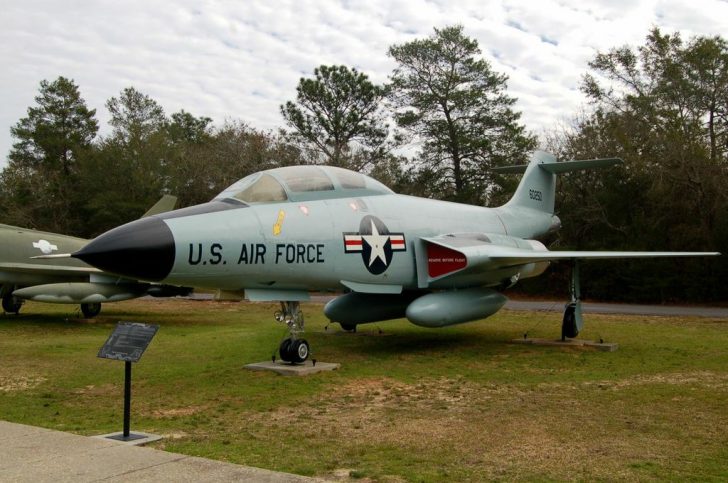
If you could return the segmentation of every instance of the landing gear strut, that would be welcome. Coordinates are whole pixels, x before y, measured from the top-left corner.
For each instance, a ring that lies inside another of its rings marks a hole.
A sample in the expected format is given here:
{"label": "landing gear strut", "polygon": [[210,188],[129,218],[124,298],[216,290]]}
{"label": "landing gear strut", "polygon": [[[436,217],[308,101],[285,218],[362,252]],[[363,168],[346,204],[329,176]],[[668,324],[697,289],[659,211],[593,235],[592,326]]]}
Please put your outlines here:
{"label": "landing gear strut", "polygon": [[10,293],[6,293],[2,298],[2,306],[3,310],[7,313],[12,313],[17,314],[22,306],[23,302],[22,300],[14,296]]}
{"label": "landing gear strut", "polygon": [[294,364],[299,364],[304,362],[308,359],[310,352],[310,347],[307,341],[298,337],[304,332],[304,319],[299,302],[294,301],[292,302],[281,302],[281,310],[275,313],[275,317],[276,321],[284,323],[288,326],[289,335],[281,344],[279,348],[279,353],[281,360]]}
{"label": "landing gear strut", "polygon": [[572,274],[570,284],[570,302],[566,305],[562,322],[561,340],[564,341],[568,338],[573,338],[577,336],[583,326],[579,272],[578,260],[574,260],[572,268]]}

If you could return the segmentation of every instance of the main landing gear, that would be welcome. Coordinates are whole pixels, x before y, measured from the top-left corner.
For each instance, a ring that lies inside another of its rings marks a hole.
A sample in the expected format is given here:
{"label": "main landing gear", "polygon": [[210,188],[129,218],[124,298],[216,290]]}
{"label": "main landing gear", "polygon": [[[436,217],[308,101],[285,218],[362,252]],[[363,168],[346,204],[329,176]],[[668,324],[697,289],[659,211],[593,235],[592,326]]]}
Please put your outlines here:
{"label": "main landing gear", "polygon": [[12,293],[6,293],[2,298],[2,306],[3,310],[7,313],[18,314],[23,304],[23,300],[13,296]]}
{"label": "main landing gear", "polygon": [[101,303],[84,303],[80,305],[81,311],[86,318],[92,318],[99,314],[101,310]]}
{"label": "main landing gear", "polygon": [[570,302],[566,304],[562,323],[561,340],[564,341],[568,338],[573,338],[577,336],[581,330],[583,326],[579,272],[578,260],[573,260],[572,273],[570,284]]}
{"label": "main landing gear", "polygon": [[310,347],[307,341],[299,337],[304,331],[304,318],[299,302],[281,302],[281,310],[274,314],[276,321],[284,323],[288,326],[289,336],[283,340],[279,348],[279,353],[281,360],[288,363],[297,364],[303,363],[308,359],[310,352]]}

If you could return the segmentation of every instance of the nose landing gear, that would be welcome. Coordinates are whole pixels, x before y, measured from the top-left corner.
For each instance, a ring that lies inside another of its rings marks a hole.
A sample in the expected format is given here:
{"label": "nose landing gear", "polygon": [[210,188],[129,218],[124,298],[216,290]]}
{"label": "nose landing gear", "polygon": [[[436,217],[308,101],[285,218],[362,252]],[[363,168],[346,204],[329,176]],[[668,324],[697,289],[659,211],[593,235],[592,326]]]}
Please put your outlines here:
{"label": "nose landing gear", "polygon": [[308,343],[305,339],[298,337],[304,332],[304,318],[299,302],[294,301],[292,302],[281,302],[281,310],[276,312],[274,316],[277,322],[285,323],[288,327],[289,334],[287,338],[282,341],[279,348],[280,359],[287,363],[298,364],[305,362],[308,358],[310,354],[310,347]]}

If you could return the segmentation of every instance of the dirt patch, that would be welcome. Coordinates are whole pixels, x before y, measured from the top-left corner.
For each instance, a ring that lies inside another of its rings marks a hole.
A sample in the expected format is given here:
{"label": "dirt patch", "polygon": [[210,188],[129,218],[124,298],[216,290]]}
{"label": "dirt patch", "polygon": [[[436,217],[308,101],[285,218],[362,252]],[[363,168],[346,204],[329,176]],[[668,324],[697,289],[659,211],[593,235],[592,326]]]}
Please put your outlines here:
{"label": "dirt patch", "polygon": [[368,477],[363,477],[359,470],[351,468],[338,468],[322,476],[327,481],[346,483],[352,482],[365,483],[369,483],[375,481],[386,483],[402,483],[407,481],[406,479],[396,476],[387,475],[379,477],[375,480]]}
{"label": "dirt patch", "polygon": [[103,396],[111,394],[116,394],[119,390],[118,386],[110,383],[106,384],[100,385],[88,385],[74,391],[72,392],[77,395],[94,396]]}
{"label": "dirt patch", "polygon": [[581,383],[585,386],[595,386],[605,389],[619,390],[630,387],[656,384],[677,385],[697,385],[713,389],[723,389],[728,388],[728,374],[722,374],[709,371],[698,371],[694,372],[682,372],[647,375],[639,375],[629,378],[616,381],[595,381]]}
{"label": "dirt patch", "polygon": [[201,411],[206,408],[200,406],[190,406],[186,407],[165,409],[158,409],[151,412],[152,417],[159,418],[170,418],[182,416],[189,416],[197,413]]}
{"label": "dirt patch", "polygon": [[0,392],[8,392],[23,391],[35,388],[36,387],[47,380],[45,377],[39,376],[32,376],[14,375],[12,376],[0,376]]}
{"label": "dirt patch", "polygon": [[[620,399],[605,400],[593,391],[608,388],[620,389],[631,386],[660,384],[728,387],[728,375],[702,371],[638,376],[613,381],[560,383],[544,383],[536,386],[514,383],[478,383],[461,378],[436,378],[407,383],[389,378],[369,378],[352,381],[318,397],[305,406],[281,407],[273,411],[245,415],[249,422],[273,431],[289,431],[298,424],[317,428],[317,435],[346,449],[352,441],[375,441],[380,445],[404,448],[413,454],[438,455],[438,466],[454,475],[466,473],[483,479],[514,478],[530,479],[537,475],[549,474],[557,478],[572,478],[577,475],[609,479],[631,479],[636,475],[627,464],[632,461],[660,462],[671,455],[681,455],[685,450],[685,442],[675,433],[673,416],[681,418],[684,411],[669,407],[674,401],[661,408],[635,407],[616,409]],[[691,435],[708,438],[709,427],[696,424],[697,414],[692,415]],[[326,476],[341,481],[347,481],[349,469],[342,468]],[[677,412],[672,416],[663,413],[668,409]],[[585,391],[589,391],[593,396],[584,398]]]}
{"label": "dirt patch", "polygon": [[181,431],[177,431],[179,432],[165,433],[161,435],[164,439],[171,440],[179,440],[189,437],[188,433]]}

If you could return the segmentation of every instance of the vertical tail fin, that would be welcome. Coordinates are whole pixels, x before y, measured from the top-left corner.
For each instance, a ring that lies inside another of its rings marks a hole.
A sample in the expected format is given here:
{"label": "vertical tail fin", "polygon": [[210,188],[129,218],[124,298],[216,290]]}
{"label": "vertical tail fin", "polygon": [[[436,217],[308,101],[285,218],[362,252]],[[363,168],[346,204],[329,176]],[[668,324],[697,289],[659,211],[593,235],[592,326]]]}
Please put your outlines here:
{"label": "vertical tail fin", "polygon": [[541,151],[535,151],[528,164],[504,167],[494,168],[493,172],[504,173],[525,173],[511,200],[503,206],[528,208],[550,214],[554,213],[555,192],[556,184],[556,174],[578,170],[607,167],[622,163],[622,159],[614,158],[558,162],[554,155]]}
{"label": "vertical tail fin", "polygon": [[151,216],[163,213],[174,210],[177,202],[177,197],[170,195],[166,194],[145,213],[141,218],[145,218]]}

